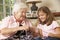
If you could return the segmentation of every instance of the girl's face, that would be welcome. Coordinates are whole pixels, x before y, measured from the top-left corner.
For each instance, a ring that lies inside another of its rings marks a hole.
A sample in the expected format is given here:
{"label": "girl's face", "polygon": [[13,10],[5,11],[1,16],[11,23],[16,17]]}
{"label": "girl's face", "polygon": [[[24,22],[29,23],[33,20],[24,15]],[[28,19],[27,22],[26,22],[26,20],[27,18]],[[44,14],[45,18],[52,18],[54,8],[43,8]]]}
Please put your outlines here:
{"label": "girl's face", "polygon": [[42,22],[46,21],[47,18],[46,13],[42,12],[44,11],[39,11],[39,15],[38,13],[39,18]]}
{"label": "girl's face", "polygon": [[14,15],[17,21],[19,21],[19,22],[24,20],[26,16],[26,9],[22,9],[20,10],[16,13],[14,14],[16,15]]}

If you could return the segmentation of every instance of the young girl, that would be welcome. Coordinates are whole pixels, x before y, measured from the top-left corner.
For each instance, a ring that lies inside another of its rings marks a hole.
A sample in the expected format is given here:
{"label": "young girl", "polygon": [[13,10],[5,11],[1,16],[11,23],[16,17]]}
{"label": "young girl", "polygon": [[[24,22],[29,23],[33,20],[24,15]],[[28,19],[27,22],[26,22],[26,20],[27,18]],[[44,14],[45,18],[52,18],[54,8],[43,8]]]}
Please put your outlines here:
{"label": "young girl", "polygon": [[39,23],[37,27],[39,29],[40,37],[45,40],[59,40],[60,36],[60,28],[58,24],[54,18],[51,12],[48,7],[44,6],[42,8],[41,6],[38,10],[38,15]]}

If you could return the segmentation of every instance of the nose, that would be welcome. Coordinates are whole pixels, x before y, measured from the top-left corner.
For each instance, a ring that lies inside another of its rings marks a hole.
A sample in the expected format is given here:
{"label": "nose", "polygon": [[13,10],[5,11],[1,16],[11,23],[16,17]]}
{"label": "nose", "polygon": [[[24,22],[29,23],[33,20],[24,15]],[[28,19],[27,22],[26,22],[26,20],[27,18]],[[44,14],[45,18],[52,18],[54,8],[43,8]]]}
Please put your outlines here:
{"label": "nose", "polygon": [[26,16],[26,13],[22,13],[22,16]]}

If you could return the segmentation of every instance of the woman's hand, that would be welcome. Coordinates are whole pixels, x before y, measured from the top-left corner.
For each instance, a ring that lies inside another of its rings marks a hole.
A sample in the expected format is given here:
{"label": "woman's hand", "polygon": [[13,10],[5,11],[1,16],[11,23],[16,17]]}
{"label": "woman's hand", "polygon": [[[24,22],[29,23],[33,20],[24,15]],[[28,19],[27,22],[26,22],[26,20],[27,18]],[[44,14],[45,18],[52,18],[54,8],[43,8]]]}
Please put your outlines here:
{"label": "woman's hand", "polygon": [[39,34],[37,28],[33,26],[34,27],[30,27],[30,32],[31,30],[32,34],[34,37],[39,36]]}
{"label": "woman's hand", "polygon": [[30,28],[27,26],[23,26],[19,27],[19,30],[28,30]]}

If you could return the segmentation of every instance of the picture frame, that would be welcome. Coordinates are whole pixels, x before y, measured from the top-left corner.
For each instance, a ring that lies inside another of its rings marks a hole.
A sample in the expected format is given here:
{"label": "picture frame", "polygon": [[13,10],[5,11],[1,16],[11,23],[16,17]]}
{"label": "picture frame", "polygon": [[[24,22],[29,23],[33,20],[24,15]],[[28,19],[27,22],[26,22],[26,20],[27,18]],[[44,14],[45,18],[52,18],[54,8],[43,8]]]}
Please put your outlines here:
{"label": "picture frame", "polygon": [[34,12],[27,12],[26,14],[26,18],[29,19],[37,19],[38,15],[37,16],[37,11],[32,11]]}

